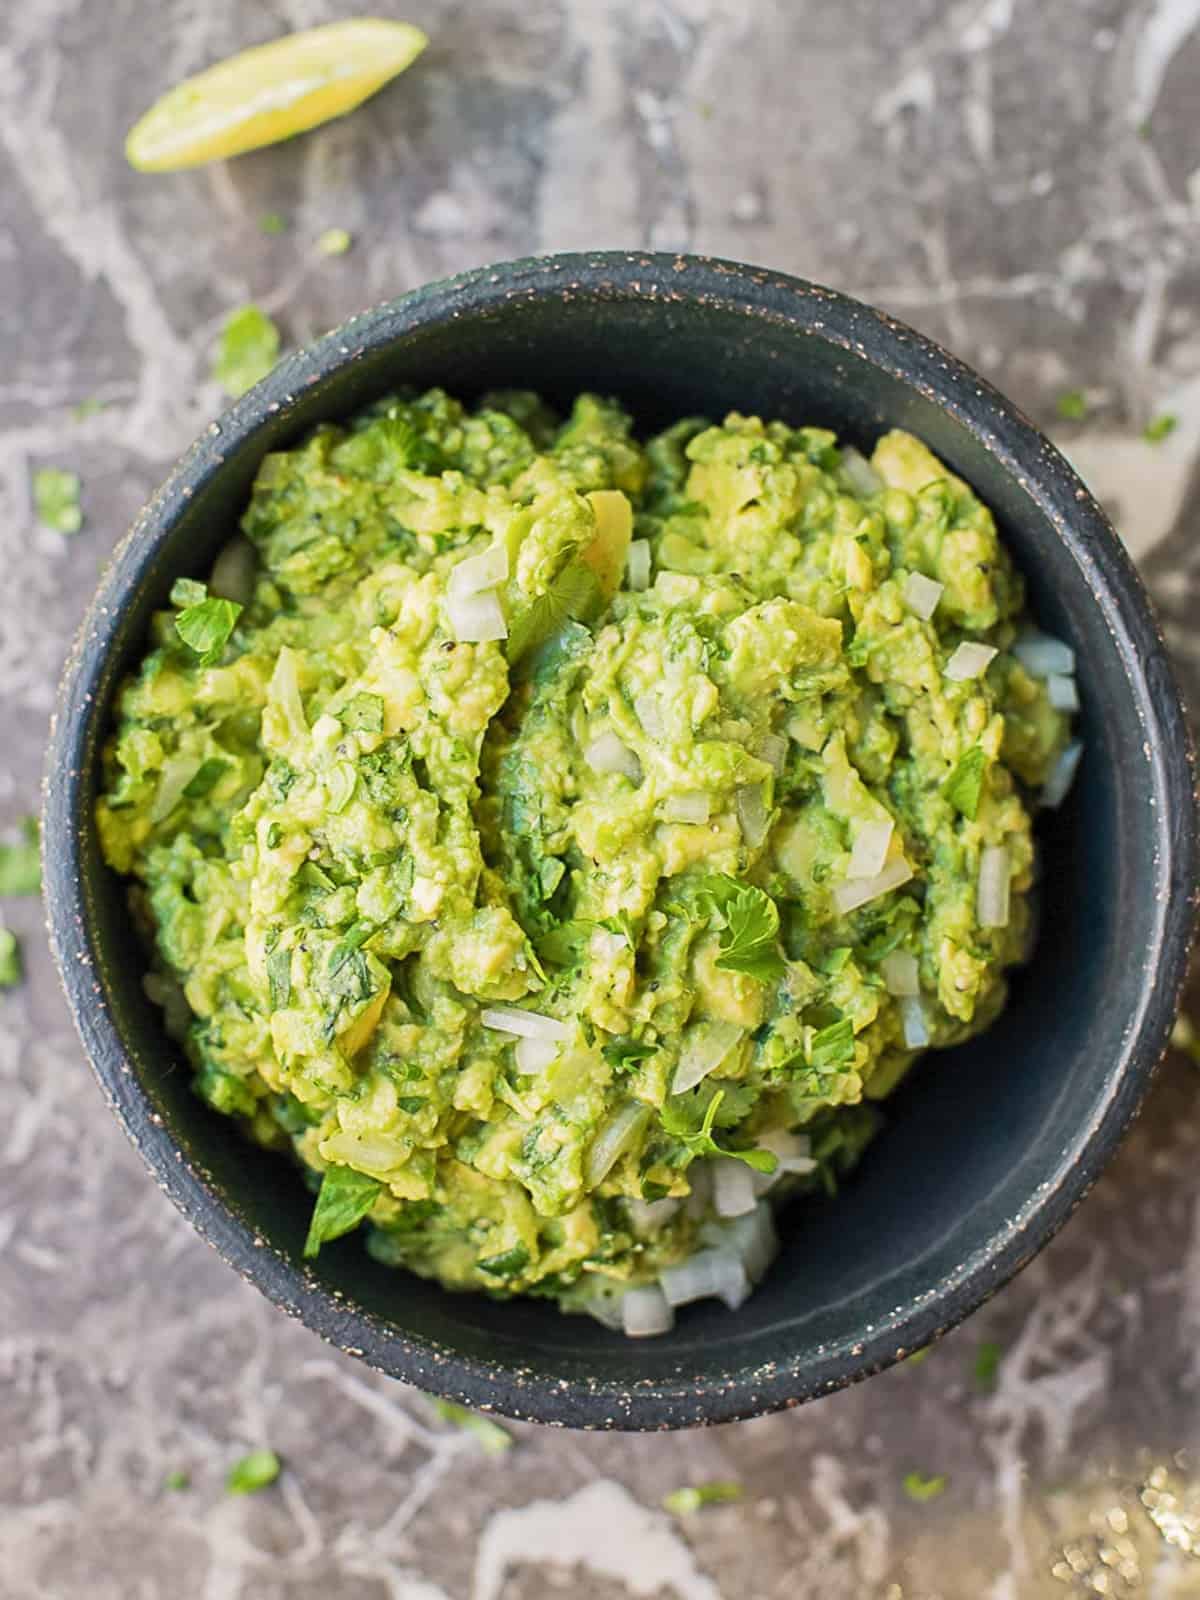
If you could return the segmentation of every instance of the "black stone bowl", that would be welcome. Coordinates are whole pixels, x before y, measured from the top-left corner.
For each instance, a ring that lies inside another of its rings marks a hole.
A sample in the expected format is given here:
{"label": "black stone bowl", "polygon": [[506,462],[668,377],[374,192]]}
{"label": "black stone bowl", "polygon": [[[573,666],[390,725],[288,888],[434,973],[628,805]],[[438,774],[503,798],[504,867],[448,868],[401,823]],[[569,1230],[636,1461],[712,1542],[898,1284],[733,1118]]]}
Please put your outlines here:
{"label": "black stone bowl", "polygon": [[[66,670],[50,748],[44,815],[46,893],[54,948],[74,1018],[108,1100],[161,1185],[200,1232],[243,1276],[329,1341],[393,1375],[471,1405],[560,1425],[642,1429],[727,1421],[794,1404],[880,1370],[965,1317],[1047,1242],[1094,1180],[1140,1103],[1167,1040],[1185,967],[1193,916],[1196,846],[1191,745],[1171,671],[1139,579],[1104,516],[1059,452],[1002,397],[943,350],[874,310],[815,285],[719,260],[610,253],[526,260],[440,282],[358,317],[283,364],[212,426],[169,477],[115,555]],[[117,687],[143,651],[150,617],[179,575],[203,575],[235,526],[260,459],[323,419],[343,417],[395,385],[437,385],[464,397],[495,386],[532,386],[563,402],[585,387],[620,395],[647,430],[687,414],[740,411],[831,427],[862,448],[896,424],[919,434],[994,510],[1042,625],[1078,651],[1085,760],[1068,804],[1038,821],[1044,876],[1041,939],[999,1022],[968,1046],[930,1057],[887,1105],[887,1127],[836,1201],[796,1205],[782,1218],[783,1257],[736,1315],[712,1302],[687,1309],[670,1336],[634,1343],[543,1303],[458,1295],[371,1261],[357,1236],[327,1247],[313,1266],[300,1256],[312,1199],[292,1166],[254,1149],[192,1093],[188,1069],[141,989],[143,960],[126,911],[125,887],[103,864],[91,818]]]}

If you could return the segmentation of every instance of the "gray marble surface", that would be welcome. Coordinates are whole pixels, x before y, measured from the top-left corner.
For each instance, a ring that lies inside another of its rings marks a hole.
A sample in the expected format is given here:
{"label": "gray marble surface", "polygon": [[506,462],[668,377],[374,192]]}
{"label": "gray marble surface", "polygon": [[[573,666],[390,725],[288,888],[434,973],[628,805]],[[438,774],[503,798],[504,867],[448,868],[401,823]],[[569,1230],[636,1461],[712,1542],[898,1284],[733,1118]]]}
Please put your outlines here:
{"label": "gray marble surface", "polygon": [[[945,341],[1056,431],[1118,520],[1155,592],[1187,678],[1200,580],[1192,501],[1200,452],[1200,0],[790,0],[413,0],[403,9],[434,41],[412,73],[357,115],[294,144],[192,174],[138,177],[121,160],[124,129],[162,87],[237,47],[351,11],[338,0],[10,0],[0,8],[0,727],[0,821],[30,811],[56,671],[101,564],[144,495],[222,403],[207,371],[214,334],[228,309],[254,297],[296,344],[366,304],[458,268],[550,247],[633,245],[721,252],[821,279],[881,304]],[[90,1081],[53,980],[34,902],[3,908],[25,940],[29,981],[0,1000],[0,1590],[2,1600],[517,1600],[571,1587],[581,1600],[987,1600],[1200,1595],[1200,1075],[1174,1058],[1115,1165],[1050,1251],[928,1358],[790,1415],[677,1438],[570,1436],[513,1426],[514,1448],[495,1458],[438,1419],[422,1396],[375,1377],[268,1308],[192,1235],[140,1168]],[[41,463],[81,473],[87,526],[74,540],[34,526],[29,475]],[[665,1490],[711,1477],[740,1480],[745,1500],[678,1521],[657,1509]],[[278,1484],[252,1498],[222,1492],[228,1463],[261,1444],[286,1461]],[[1082,386],[1092,409],[1082,428],[1054,422],[1056,396]],[[916,1504],[902,1487],[908,1471],[947,1476],[941,1496]],[[355,235],[348,256],[322,258],[313,240],[331,225]],[[1169,440],[1152,447],[1139,430],[1161,411],[1180,419]],[[1002,1350],[994,1387],[972,1377],[981,1344]],[[283,235],[263,234],[263,212],[287,218]],[[71,408],[92,397],[105,408],[80,421]],[[191,1475],[187,1491],[162,1487],[173,1470]]]}

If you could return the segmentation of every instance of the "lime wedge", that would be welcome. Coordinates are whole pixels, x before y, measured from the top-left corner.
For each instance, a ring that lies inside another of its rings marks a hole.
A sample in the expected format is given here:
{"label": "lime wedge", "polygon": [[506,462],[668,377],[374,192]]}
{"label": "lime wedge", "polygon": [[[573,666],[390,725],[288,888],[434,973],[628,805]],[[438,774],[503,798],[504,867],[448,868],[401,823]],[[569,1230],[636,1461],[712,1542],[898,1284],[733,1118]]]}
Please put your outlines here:
{"label": "lime wedge", "polygon": [[161,98],[132,128],[124,146],[131,166],[143,171],[174,170],[226,158],[289,138],[351,111],[411,64],[428,43],[425,33],[409,24],[370,17],[329,24],[286,36],[238,54],[184,81]]}

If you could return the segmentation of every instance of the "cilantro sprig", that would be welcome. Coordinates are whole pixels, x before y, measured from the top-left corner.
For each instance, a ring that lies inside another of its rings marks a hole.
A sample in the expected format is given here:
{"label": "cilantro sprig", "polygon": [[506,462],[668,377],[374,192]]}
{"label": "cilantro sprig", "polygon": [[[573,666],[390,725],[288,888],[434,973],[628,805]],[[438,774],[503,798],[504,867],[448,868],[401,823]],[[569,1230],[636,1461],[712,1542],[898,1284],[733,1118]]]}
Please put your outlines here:
{"label": "cilantro sprig", "polygon": [[778,945],[780,922],[778,906],[765,891],[723,874],[710,877],[705,886],[708,898],[722,922],[719,951],[715,964],[720,969],[745,973],[765,983],[778,979],[787,969]]}
{"label": "cilantro sprig", "polygon": [[718,1144],[713,1135],[715,1120],[726,1092],[721,1089],[715,1092],[709,1101],[699,1127],[692,1127],[687,1102],[680,1100],[675,1103],[669,1101],[663,1105],[660,1115],[664,1130],[685,1147],[694,1160],[709,1157],[729,1157],[741,1161],[752,1169],[770,1175],[775,1169],[778,1159],[772,1151],[758,1149],[742,1150],[728,1149]]}
{"label": "cilantro sprig", "polygon": [[209,595],[205,585],[189,579],[180,579],[171,590],[171,603],[180,608],[175,621],[176,632],[182,640],[198,657],[200,666],[211,666],[219,660],[233,632],[243,607],[240,603]]}
{"label": "cilantro sprig", "polygon": [[369,1213],[383,1186],[379,1180],[344,1166],[331,1166],[325,1172],[311,1220],[304,1248],[305,1259],[314,1259],[319,1253],[321,1246],[353,1230]]}
{"label": "cilantro sprig", "polygon": [[967,820],[975,820],[983,788],[988,762],[986,754],[981,746],[973,746],[962,755],[942,786],[942,796]]}
{"label": "cilantro sprig", "polygon": [[434,1399],[432,1403],[436,1414],[439,1418],[475,1436],[486,1455],[501,1456],[512,1448],[514,1441],[512,1436],[500,1425],[489,1418],[450,1401]]}
{"label": "cilantro sprig", "polygon": [[600,610],[602,595],[595,573],[580,557],[574,556],[557,574],[544,592],[515,614],[509,626],[506,649],[508,663],[514,664],[559,632],[568,621],[585,621]]}

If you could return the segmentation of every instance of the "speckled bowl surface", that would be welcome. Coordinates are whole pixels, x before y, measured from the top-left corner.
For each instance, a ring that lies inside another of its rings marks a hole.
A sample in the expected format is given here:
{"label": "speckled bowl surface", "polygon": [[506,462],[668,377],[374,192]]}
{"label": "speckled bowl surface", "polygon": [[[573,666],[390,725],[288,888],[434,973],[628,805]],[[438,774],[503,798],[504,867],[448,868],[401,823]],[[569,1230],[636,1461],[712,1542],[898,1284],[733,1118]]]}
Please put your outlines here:
{"label": "speckled bowl surface", "polygon": [[[162,1187],[233,1267],[324,1338],[394,1375],[468,1404],[560,1425],[650,1429],[726,1421],[797,1403],[882,1369],[964,1317],[1046,1243],[1093,1181],[1137,1108],[1164,1047],[1182,980],[1193,918],[1196,842],[1191,751],[1176,688],[1140,582],[1106,519],[1059,452],[989,385],[932,343],[863,304],[808,283],[725,261],[616,252],[522,260],[435,284],[361,315],[284,363],[221,418],[178,465],[115,554],[65,672],[49,752],[43,824],[46,894],[53,945],[75,1021],[107,1098]],[[355,1236],[326,1248],[313,1266],[300,1255],[312,1199],[292,1167],[251,1147],[192,1093],[188,1068],[141,990],[142,961],[119,882],[102,863],[91,814],[116,688],[144,647],[149,619],[179,575],[203,575],[234,527],[259,461],[320,420],[341,418],[397,384],[438,384],[463,397],[496,386],[531,386],[561,400],[586,387],[620,395],[647,431],[682,415],[737,410],[832,427],[862,448],[896,424],[918,434],[992,506],[1044,627],[1072,642],[1079,657],[1085,759],[1069,803],[1038,823],[1044,873],[1041,940],[1000,1021],[972,1044],[929,1058],[888,1105],[886,1129],[836,1201],[795,1205],[782,1216],[783,1254],[765,1283],[737,1314],[711,1302],[687,1309],[670,1336],[635,1343],[544,1304],[459,1296],[371,1261]]]}

